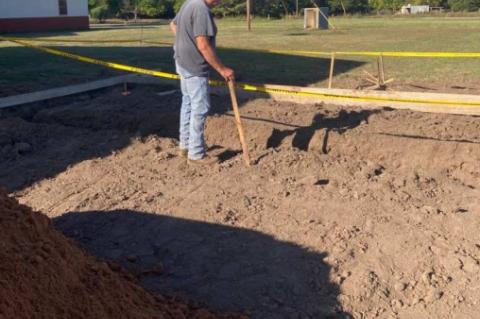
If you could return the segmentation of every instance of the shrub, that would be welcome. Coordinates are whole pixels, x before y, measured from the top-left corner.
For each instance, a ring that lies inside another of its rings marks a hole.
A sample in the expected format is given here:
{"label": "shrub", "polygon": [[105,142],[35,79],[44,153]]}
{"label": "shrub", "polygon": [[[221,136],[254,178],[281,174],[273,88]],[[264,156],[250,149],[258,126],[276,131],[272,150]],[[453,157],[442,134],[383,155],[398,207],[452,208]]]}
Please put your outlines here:
{"label": "shrub", "polygon": [[91,18],[98,20],[100,22],[104,22],[109,16],[109,9],[107,5],[103,5],[93,8],[90,12]]}
{"label": "shrub", "polygon": [[448,4],[452,11],[474,11],[479,9],[480,7],[480,0],[448,0]]}

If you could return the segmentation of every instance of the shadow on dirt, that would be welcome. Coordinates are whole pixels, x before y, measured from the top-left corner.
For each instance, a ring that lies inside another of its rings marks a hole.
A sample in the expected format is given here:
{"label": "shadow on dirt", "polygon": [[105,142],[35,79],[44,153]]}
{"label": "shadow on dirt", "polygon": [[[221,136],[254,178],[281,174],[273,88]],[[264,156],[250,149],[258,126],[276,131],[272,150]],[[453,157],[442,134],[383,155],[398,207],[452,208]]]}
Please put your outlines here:
{"label": "shadow on dirt", "polygon": [[[119,88],[90,92],[66,98],[55,99],[8,109],[0,109],[0,186],[5,187],[10,191],[18,191],[46,178],[50,178],[83,161],[107,156],[130,145],[132,138],[145,138],[151,135],[178,139],[178,116],[181,96],[177,93],[166,96],[157,96],[156,92],[170,90],[173,86],[141,87],[129,86],[132,94],[123,97]],[[111,70],[94,65],[89,65],[25,48],[13,47],[0,47],[0,72],[5,71],[6,76],[0,82],[0,96],[15,84],[15,93],[21,93],[23,83],[27,89],[32,83],[41,83],[53,87],[113,75]],[[219,52],[225,63],[238,70],[239,75],[250,82],[307,85],[318,82],[327,78],[329,59],[293,56],[245,50],[224,49]],[[168,47],[147,46],[143,47],[94,47],[60,46],[61,50],[87,56],[149,68],[173,72],[172,48]],[[231,110],[231,103],[228,98],[212,96],[213,113],[222,114]],[[360,66],[363,62],[344,60],[337,60],[337,72],[341,73]],[[226,160],[238,154],[230,149],[220,155]],[[173,81],[174,89],[178,83]],[[239,99],[240,107],[244,101]]]}
{"label": "shadow on dirt", "polygon": [[102,259],[117,261],[138,277],[143,287],[154,292],[173,295],[203,303],[217,311],[251,312],[253,318],[271,319],[284,318],[352,318],[348,314],[341,311],[336,299],[339,293],[338,286],[329,281],[330,266],[325,263],[326,254],[309,251],[293,243],[279,241],[268,235],[250,230],[127,210],[114,211],[72,212],[54,219],[54,225],[67,236],[79,243],[86,250]]}
{"label": "shadow on dirt", "polygon": [[322,114],[319,113],[315,115],[310,126],[302,127],[298,127],[294,129],[281,130],[277,129],[273,129],[273,131],[267,142],[267,148],[274,148],[279,147],[284,139],[289,136],[293,135],[292,146],[304,151],[308,151],[309,144],[314,135],[317,130],[325,129],[325,134],[323,135],[322,152],[327,155],[328,151],[328,138],[330,131],[333,131],[342,134],[348,130],[353,129],[363,123],[368,123],[368,118],[373,114],[381,112],[381,110],[375,110],[349,111],[341,110],[338,116],[334,118],[327,118]]}

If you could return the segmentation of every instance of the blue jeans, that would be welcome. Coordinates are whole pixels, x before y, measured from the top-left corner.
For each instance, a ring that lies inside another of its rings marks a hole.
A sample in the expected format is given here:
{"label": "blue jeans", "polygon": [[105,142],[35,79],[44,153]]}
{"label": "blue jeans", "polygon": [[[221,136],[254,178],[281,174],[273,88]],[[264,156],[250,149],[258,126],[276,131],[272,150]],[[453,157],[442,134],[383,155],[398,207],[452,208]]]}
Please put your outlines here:
{"label": "blue jeans", "polygon": [[176,69],[181,78],[182,102],[180,116],[180,149],[188,150],[188,158],[192,160],[197,160],[204,157],[206,150],[204,136],[204,130],[206,118],[210,108],[210,95],[208,81],[208,77],[195,76],[191,74],[186,70],[176,63]]}

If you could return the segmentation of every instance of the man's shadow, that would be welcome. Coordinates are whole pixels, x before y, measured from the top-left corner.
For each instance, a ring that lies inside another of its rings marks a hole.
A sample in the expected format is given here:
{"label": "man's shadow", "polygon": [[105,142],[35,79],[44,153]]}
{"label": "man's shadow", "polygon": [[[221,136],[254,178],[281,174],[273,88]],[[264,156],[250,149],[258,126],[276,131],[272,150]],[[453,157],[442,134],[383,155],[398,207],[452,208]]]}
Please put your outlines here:
{"label": "man's shadow", "polygon": [[309,250],[290,242],[279,241],[268,235],[255,231],[222,225],[182,219],[155,214],[126,210],[111,211],[71,212],[54,219],[55,226],[89,252],[102,259],[116,261],[135,274],[142,285],[150,291],[171,295],[176,295],[183,299],[198,302],[216,311],[248,312],[254,318],[276,319],[281,318],[352,318],[342,310],[337,302],[340,288],[329,280],[330,267],[325,261],[326,253]]}
{"label": "man's shadow", "polygon": [[328,138],[331,131],[341,134],[360,125],[362,123],[368,123],[368,118],[373,114],[381,112],[381,110],[372,110],[350,111],[341,110],[336,118],[328,118],[323,115],[325,114],[318,113],[314,116],[310,125],[298,127],[294,129],[281,130],[277,129],[273,129],[273,131],[267,142],[267,148],[275,148],[280,146],[286,137],[293,135],[292,146],[304,151],[308,151],[310,142],[317,130],[325,129],[325,133],[323,137],[323,141],[321,149],[324,154],[328,154]]}

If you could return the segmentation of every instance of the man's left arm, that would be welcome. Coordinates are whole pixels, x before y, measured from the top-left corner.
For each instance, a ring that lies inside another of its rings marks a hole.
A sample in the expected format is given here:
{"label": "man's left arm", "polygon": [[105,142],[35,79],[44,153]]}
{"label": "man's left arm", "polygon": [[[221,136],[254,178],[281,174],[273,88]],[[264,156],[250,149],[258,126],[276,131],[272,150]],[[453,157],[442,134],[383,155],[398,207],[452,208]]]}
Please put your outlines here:
{"label": "man's left arm", "polygon": [[222,63],[218,57],[214,48],[211,44],[208,36],[196,36],[196,44],[198,49],[207,62],[227,81],[231,81],[235,82],[235,75],[233,70],[227,67]]}
{"label": "man's left arm", "polygon": [[177,27],[175,19],[171,21],[169,25],[170,27],[170,29],[174,35],[176,35],[177,29]]}

